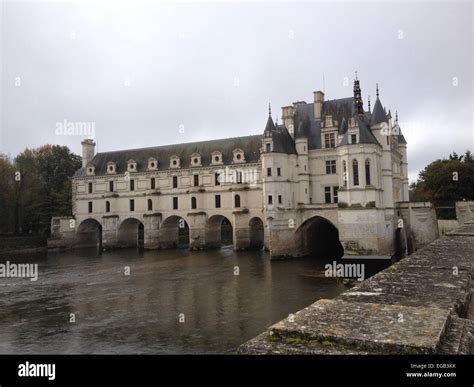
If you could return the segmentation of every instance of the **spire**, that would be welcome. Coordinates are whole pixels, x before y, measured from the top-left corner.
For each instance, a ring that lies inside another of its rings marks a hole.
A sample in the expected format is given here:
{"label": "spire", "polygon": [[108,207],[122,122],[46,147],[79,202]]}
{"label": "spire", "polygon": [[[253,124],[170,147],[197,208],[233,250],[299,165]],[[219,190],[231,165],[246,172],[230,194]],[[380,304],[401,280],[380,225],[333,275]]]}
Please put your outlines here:
{"label": "spire", "polygon": [[398,111],[396,110],[395,118],[395,122],[399,123],[398,122]]}
{"label": "spire", "polygon": [[369,96],[368,94],[368,111],[370,114],[371,110],[370,95]]}
{"label": "spire", "polygon": [[356,74],[356,78],[354,81],[354,109],[354,114],[360,115],[364,114],[362,98],[361,97],[360,81],[357,78],[357,72]]}
{"label": "spire", "polygon": [[271,136],[272,131],[276,130],[275,129],[275,125],[272,118],[271,113],[271,107],[269,103],[268,114],[269,112],[268,117],[265,129],[265,135],[267,136]]}
{"label": "spire", "polygon": [[378,99],[379,95],[379,90],[378,83],[376,83],[376,96]]}

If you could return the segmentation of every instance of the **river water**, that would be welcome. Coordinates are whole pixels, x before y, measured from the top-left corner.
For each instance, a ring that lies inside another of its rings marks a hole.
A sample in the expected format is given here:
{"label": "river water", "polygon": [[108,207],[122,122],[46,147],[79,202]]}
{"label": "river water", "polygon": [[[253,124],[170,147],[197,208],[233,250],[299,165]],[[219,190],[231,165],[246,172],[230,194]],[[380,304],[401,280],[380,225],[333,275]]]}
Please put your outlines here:
{"label": "river water", "polygon": [[[186,249],[157,251],[118,250],[99,254],[94,249],[51,253],[34,259],[16,258],[10,262],[39,263],[39,278],[34,282],[24,278],[0,278],[0,353],[116,353],[233,353],[240,344],[264,331],[272,324],[322,298],[333,298],[347,289],[339,279],[324,277],[324,262],[316,262],[310,258],[276,261],[271,261],[269,255],[263,252],[234,252],[230,246],[219,250],[192,252]],[[1,258],[0,263],[4,263],[8,258]]]}

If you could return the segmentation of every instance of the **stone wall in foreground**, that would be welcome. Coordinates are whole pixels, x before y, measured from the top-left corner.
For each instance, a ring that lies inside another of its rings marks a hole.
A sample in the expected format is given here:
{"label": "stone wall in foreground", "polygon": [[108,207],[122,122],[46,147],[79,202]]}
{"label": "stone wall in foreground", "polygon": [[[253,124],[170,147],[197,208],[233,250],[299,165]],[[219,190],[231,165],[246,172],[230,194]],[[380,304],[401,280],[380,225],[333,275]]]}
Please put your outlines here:
{"label": "stone wall in foreground", "polygon": [[345,292],[333,300],[322,299],[292,316],[273,325],[265,332],[241,346],[238,353],[247,354],[433,354],[437,353],[464,354],[474,354],[474,302],[473,298],[474,248],[474,221],[469,221],[451,233],[440,238],[420,250]]}

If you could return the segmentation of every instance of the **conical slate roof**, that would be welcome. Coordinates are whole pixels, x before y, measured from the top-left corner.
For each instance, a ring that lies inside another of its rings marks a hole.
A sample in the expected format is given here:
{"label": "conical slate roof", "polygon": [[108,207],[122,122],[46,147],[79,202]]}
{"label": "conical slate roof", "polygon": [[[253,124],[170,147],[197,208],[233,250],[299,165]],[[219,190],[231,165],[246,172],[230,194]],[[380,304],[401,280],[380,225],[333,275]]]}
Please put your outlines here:
{"label": "conical slate roof", "polygon": [[388,120],[386,114],[382,105],[379,98],[377,97],[372,113],[370,124],[371,125],[375,125],[384,122],[388,123]]}
{"label": "conical slate roof", "polygon": [[271,116],[270,114],[268,117],[267,123],[265,129],[266,133],[268,131],[270,132],[274,130],[275,130],[275,125]]}

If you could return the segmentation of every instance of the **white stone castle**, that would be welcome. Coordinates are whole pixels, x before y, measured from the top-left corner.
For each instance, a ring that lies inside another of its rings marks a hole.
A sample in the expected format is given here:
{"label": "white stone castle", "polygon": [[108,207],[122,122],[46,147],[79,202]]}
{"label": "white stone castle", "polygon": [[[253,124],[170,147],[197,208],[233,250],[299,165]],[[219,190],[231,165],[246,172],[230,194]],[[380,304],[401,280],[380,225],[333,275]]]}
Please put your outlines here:
{"label": "white stone castle", "polygon": [[424,233],[417,233],[418,226],[435,221],[430,205],[409,203],[408,191],[407,144],[395,117],[381,103],[378,89],[373,109],[364,110],[359,81],[355,79],[353,97],[325,101],[324,92],[315,91],[313,103],[297,102],[282,108],[282,124],[274,123],[270,111],[263,134],[199,142],[99,153],[95,154],[95,143],[91,140],[83,140],[83,166],[73,177],[73,218],[54,218],[52,244],[84,246],[99,243],[105,248],[136,246],[152,249],[177,247],[181,242],[188,242],[190,249],[216,248],[222,244],[225,232],[231,235],[234,250],[266,247],[273,257],[312,255],[338,258],[344,254],[373,255],[401,255],[435,238],[435,231],[424,226]]}

